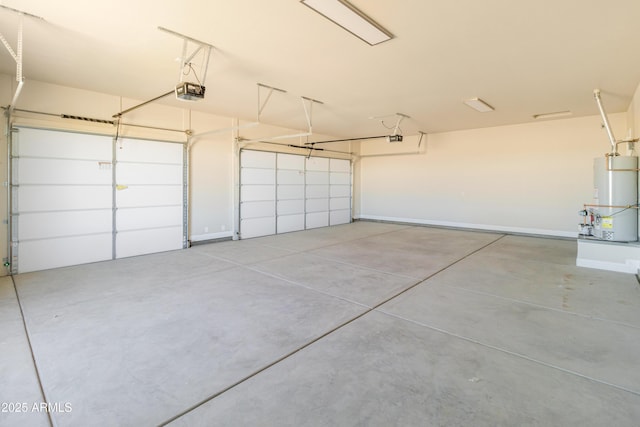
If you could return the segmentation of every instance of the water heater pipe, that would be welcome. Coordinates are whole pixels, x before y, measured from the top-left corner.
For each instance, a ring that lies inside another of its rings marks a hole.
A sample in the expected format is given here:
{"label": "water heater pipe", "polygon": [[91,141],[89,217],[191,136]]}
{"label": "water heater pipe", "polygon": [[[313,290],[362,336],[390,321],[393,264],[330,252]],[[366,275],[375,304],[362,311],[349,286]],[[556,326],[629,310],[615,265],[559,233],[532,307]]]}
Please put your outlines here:
{"label": "water heater pipe", "polygon": [[603,107],[600,95],[600,90],[595,88],[594,93],[594,97],[596,101],[599,111],[603,121],[603,124],[607,132],[612,148],[612,153],[617,155],[617,145],[607,117]]}
{"label": "water heater pipe", "polygon": [[634,205],[615,205],[595,204],[585,204],[583,205],[586,209],[586,207],[600,207],[611,208],[630,209],[640,209],[640,206]]}

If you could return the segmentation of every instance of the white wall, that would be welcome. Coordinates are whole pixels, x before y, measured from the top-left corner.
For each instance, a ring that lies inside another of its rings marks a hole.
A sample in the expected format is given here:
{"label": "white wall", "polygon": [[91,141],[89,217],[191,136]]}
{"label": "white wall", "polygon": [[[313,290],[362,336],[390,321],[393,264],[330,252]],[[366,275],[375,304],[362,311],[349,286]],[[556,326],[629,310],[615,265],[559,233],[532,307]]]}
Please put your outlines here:
{"label": "white wall", "polygon": [[[387,156],[366,156],[387,151],[414,151],[417,146],[415,136],[399,144],[368,141],[361,144],[362,158],[359,163],[359,194],[358,213],[360,218],[386,220],[571,237],[577,237],[578,211],[592,200],[593,178],[592,170],[593,158],[603,155],[610,149],[606,134],[601,128],[601,116],[586,117],[444,133],[428,135],[419,155]],[[626,114],[609,114],[611,125],[616,135],[626,136]]]}
{"label": "white wall", "polygon": [[[233,232],[233,164],[234,160],[233,139],[233,132],[229,130],[224,132],[208,134],[202,137],[195,136],[191,144],[189,185],[190,191],[190,240],[195,241],[209,240],[218,238],[231,237]],[[196,135],[214,130],[234,127],[235,119],[216,117],[201,113],[191,112],[192,127]]]}

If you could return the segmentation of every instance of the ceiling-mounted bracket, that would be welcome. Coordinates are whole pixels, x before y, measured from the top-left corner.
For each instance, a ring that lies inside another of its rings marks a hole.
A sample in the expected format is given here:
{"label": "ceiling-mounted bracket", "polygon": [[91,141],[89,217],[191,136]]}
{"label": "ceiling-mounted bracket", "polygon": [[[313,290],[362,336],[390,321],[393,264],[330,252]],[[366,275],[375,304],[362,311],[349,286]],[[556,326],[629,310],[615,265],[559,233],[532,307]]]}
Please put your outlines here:
{"label": "ceiling-mounted bracket", "polygon": [[[325,103],[308,97],[302,96],[301,99],[308,127],[308,132],[310,136],[312,133],[312,108],[314,103],[323,105]],[[308,103],[308,109],[307,106],[307,101]]]}
{"label": "ceiling-mounted bracket", "polygon": [[[196,81],[199,85],[204,86],[207,74],[211,51],[214,46],[210,44],[182,34],[172,30],[159,26],[158,27],[159,30],[183,39],[183,45],[182,54],[180,59],[179,78],[179,82],[183,83],[186,76],[193,72]],[[201,52],[203,57],[200,65],[199,76],[195,69],[193,67],[192,60]],[[185,74],[185,68],[189,67],[189,71]],[[189,49],[194,49],[190,54]]]}
{"label": "ceiling-mounted bracket", "polygon": [[24,82],[23,71],[23,26],[24,16],[26,15],[33,18],[42,19],[42,18],[14,9],[3,6],[0,7],[15,12],[19,15],[19,20],[16,51],[15,52],[9,43],[2,33],[0,33],[0,39],[5,47],[16,63],[16,80],[18,84],[7,113],[9,115],[12,113],[23,86]]}
{"label": "ceiling-mounted bracket", "polygon": [[[257,91],[257,117],[256,121],[260,123],[260,117],[270,98],[274,91],[282,93],[287,93],[287,91],[282,89],[277,88],[260,83],[257,83],[258,90]],[[261,89],[266,89],[267,93],[266,97],[262,103],[261,100]]]}
{"label": "ceiling-mounted bracket", "polygon": [[17,41],[17,47],[15,52],[9,43],[4,36],[0,32],[0,39],[11,56],[12,56],[16,63],[16,81],[21,82],[23,78],[22,73],[22,64],[23,30],[23,14],[19,12],[19,23]]}
{"label": "ceiling-mounted bracket", "polygon": [[[323,102],[309,97],[302,96],[300,97],[308,129],[304,132],[293,134],[289,134],[252,139],[241,139],[240,142],[245,143],[270,141],[284,139],[305,137],[312,135],[312,107],[314,103],[319,104],[323,104]],[[287,93],[287,91],[260,83],[257,83],[258,89],[257,119],[257,123],[260,123],[261,115],[269,100],[273,92]],[[267,94],[263,102],[261,96],[261,89],[267,89]]]}
{"label": "ceiling-mounted bracket", "polygon": [[426,134],[426,132],[420,131],[418,131],[419,135],[420,135],[418,143],[418,148],[420,148],[423,138]]}
{"label": "ceiling-mounted bracket", "polygon": [[393,135],[397,135],[400,130],[400,128],[399,127],[401,122],[406,118],[410,118],[410,116],[400,113],[396,113],[397,119],[396,123],[393,129]]}

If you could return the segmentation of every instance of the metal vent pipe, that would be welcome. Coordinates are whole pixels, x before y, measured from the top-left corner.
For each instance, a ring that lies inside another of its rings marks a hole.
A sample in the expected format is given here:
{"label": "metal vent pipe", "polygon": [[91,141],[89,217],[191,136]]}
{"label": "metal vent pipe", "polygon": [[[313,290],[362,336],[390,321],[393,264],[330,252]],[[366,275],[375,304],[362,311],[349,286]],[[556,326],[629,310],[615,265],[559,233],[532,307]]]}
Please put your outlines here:
{"label": "metal vent pipe", "polygon": [[595,88],[594,93],[594,97],[596,101],[599,111],[603,121],[603,124],[607,132],[610,142],[612,149],[612,154],[617,154],[617,145],[606,114],[603,107],[600,95],[600,90]]}

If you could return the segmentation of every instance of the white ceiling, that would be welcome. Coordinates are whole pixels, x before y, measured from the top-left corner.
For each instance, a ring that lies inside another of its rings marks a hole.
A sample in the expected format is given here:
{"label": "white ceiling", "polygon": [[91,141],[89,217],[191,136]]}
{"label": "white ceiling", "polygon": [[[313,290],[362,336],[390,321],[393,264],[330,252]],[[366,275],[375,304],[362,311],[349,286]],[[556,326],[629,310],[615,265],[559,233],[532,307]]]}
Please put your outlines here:
{"label": "white ceiling", "polygon": [[[372,47],[295,0],[114,0],[101,2],[81,0],[0,0],[0,31],[15,49],[19,17],[5,7],[15,8],[45,19],[24,18],[24,74],[27,82],[32,79],[144,100],[151,99],[172,89],[178,81],[182,40],[157,29],[165,27],[215,46],[207,74],[205,100],[188,104],[193,109],[250,120],[256,119],[258,82],[287,90],[287,94],[274,93],[261,118],[266,123],[298,129],[306,128],[300,95],[324,101],[313,107],[313,132],[345,137],[387,134],[380,121],[368,119],[398,112],[411,116],[400,126],[406,135],[531,122],[534,114],[571,110],[574,117],[598,114],[592,90],[600,88],[607,113],[625,111],[640,80],[640,0],[539,0],[533,1],[479,0],[354,0],[350,1],[395,35],[395,39]],[[479,113],[462,104],[463,98],[480,97],[496,108],[495,112]],[[0,72],[15,75],[15,62],[0,45]],[[394,117],[387,117],[385,125],[395,124]],[[177,103],[169,97],[158,102]]]}

